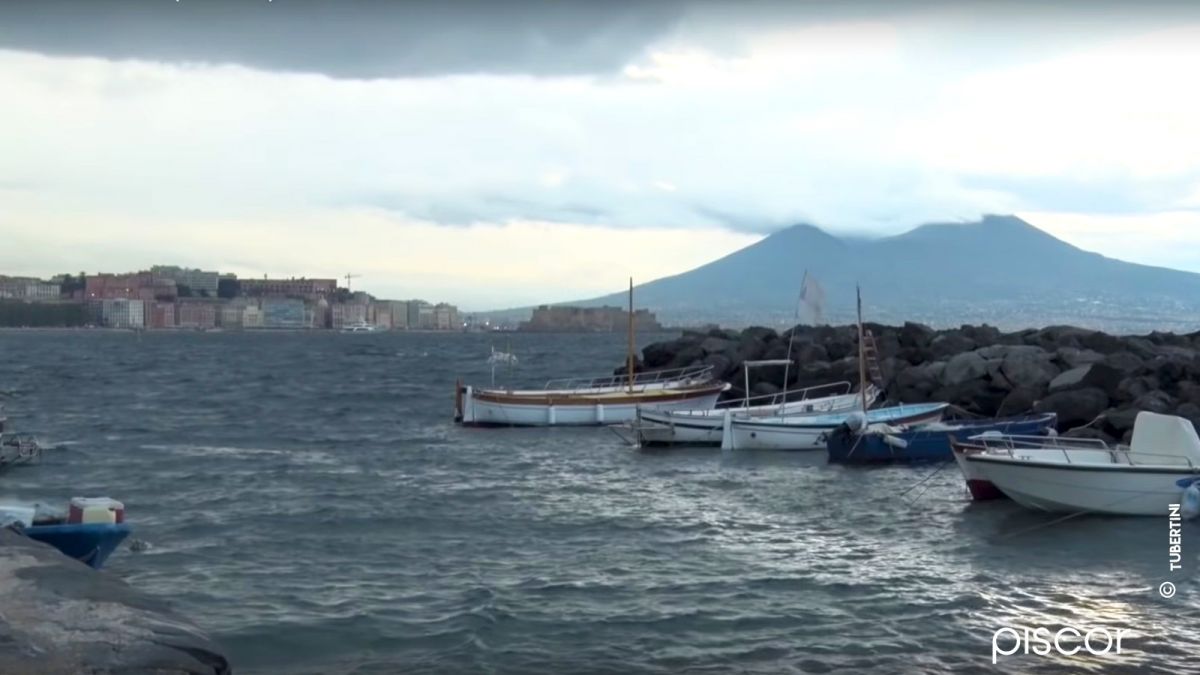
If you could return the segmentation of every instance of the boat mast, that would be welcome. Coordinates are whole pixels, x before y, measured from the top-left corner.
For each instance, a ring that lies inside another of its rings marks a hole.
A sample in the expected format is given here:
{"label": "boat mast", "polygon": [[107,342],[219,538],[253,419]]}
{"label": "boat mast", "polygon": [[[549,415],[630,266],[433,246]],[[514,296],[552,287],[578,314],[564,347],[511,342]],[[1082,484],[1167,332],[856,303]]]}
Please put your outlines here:
{"label": "boat mast", "polygon": [[[796,328],[800,318],[800,304],[803,302],[808,275],[808,270],[806,269],[803,276],[798,300],[795,310],[793,325],[790,331],[788,343],[787,356],[787,365],[785,365],[782,387],[783,395],[779,410],[781,414],[784,407],[787,401],[787,395],[793,346]],[[748,373],[747,376],[747,401],[749,397],[748,384]]]}
{"label": "boat mast", "polygon": [[861,287],[856,284],[857,306],[857,312],[858,320],[857,324],[858,334],[859,356],[860,384],[860,396],[865,425],[867,415],[866,386],[867,379],[866,375],[864,331],[861,292]]}
{"label": "boat mast", "polygon": [[631,276],[629,279],[629,307],[628,330],[628,349],[627,362],[628,384],[630,393],[632,393],[634,388],[634,363],[635,359],[634,350],[634,318],[633,295],[633,281]]}

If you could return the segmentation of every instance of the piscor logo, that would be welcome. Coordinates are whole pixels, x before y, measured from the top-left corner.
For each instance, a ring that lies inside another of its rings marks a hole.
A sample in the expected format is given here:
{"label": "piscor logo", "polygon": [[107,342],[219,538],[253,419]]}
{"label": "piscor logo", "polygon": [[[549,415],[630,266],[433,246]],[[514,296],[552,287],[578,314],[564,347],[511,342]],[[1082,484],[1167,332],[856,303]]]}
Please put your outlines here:
{"label": "piscor logo", "polygon": [[1044,656],[1056,653],[1063,656],[1071,657],[1085,652],[1093,656],[1101,656],[1111,654],[1122,655],[1122,640],[1133,631],[1126,629],[1112,629],[1101,627],[1088,630],[1067,626],[1055,632],[1048,628],[1002,627],[994,633],[992,641],[992,661],[995,666],[1002,657],[1014,656],[1018,654]]}

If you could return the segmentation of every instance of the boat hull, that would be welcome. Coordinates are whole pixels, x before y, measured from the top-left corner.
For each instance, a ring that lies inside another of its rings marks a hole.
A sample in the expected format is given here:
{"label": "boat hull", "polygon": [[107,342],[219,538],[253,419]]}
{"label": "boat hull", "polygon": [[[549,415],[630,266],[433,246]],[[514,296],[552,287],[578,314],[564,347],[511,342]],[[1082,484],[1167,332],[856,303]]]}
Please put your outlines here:
{"label": "boat hull", "polygon": [[1055,513],[1074,513],[1087,512],[1111,515],[1167,517],[1171,505],[1182,503],[1183,495],[1177,481],[1198,475],[1197,469],[1186,467],[1172,467],[1134,466],[1118,464],[1069,464],[1057,462],[1036,462],[989,455],[968,453],[963,457],[976,477],[989,482],[1014,501],[1029,509]]}
{"label": "boat hull", "polygon": [[990,432],[1027,436],[1042,435],[1055,424],[1057,417],[1053,414],[1040,415],[950,424],[945,428],[924,429],[919,428],[890,433],[875,431],[860,434],[839,430],[829,435],[827,445],[830,461],[835,463],[856,464],[940,462],[950,461],[954,456],[950,441],[964,441],[970,437]]}
{"label": "boat hull", "polygon": [[728,385],[721,382],[673,390],[665,388],[627,394],[605,392],[598,395],[508,395],[485,391],[477,392],[466,386],[461,397],[460,423],[469,426],[593,426],[634,422],[639,408],[650,411],[683,410],[712,408]]}
{"label": "boat hull", "polygon": [[131,534],[131,528],[125,524],[65,524],[61,525],[36,525],[24,529],[24,533],[31,539],[53,546],[64,554],[86,564],[95,569],[100,569],[115,550]]}
{"label": "boat hull", "polygon": [[1007,499],[1007,496],[975,469],[966,459],[966,455],[977,450],[971,450],[960,445],[956,442],[951,444],[954,457],[963,476],[972,499],[976,501],[986,501]]}
{"label": "boat hull", "polygon": [[[721,448],[732,450],[763,450],[822,451],[826,449],[828,437],[846,420],[808,422],[803,418],[782,418],[771,420],[747,420],[731,419],[724,429]],[[939,421],[945,413],[946,404],[930,405],[899,406],[886,409],[877,409],[869,412],[869,422],[874,423],[903,424],[921,424]]]}
{"label": "boat hull", "polygon": [[783,405],[757,406],[721,409],[676,411],[668,410],[655,411],[641,410],[637,420],[637,437],[640,446],[692,445],[697,446],[719,446],[722,440],[725,412],[740,418],[766,417],[780,415],[816,415],[855,410],[861,408],[861,398],[857,393],[805,401],[794,401]]}

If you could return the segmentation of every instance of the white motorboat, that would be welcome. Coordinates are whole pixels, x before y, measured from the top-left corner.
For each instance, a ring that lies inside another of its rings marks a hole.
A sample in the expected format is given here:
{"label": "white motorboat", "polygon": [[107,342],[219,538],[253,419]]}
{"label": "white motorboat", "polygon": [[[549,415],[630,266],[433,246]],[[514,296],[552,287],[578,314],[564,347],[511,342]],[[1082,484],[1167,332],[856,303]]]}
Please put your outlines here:
{"label": "white motorboat", "polygon": [[1117,515],[1167,516],[1171,507],[1182,503],[1184,488],[1200,476],[1200,440],[1192,423],[1188,419],[1143,411],[1137,416],[1131,446],[1112,446],[1097,440],[992,435],[975,437],[958,446],[968,480],[985,481],[1021,505],[1034,510],[1064,513],[1091,513]]}
{"label": "white motorboat", "polygon": [[949,406],[945,403],[922,403],[879,408],[867,411],[853,410],[830,414],[763,418],[757,419],[739,418],[729,414],[724,419],[721,447],[725,450],[826,450],[829,434],[844,423],[860,429],[869,424],[916,425],[940,421]]}
{"label": "white motorboat", "polygon": [[[863,409],[862,395],[850,392],[850,383],[842,382],[743,400],[740,405],[705,410],[661,411],[640,410],[632,430],[639,446],[700,445],[721,445],[725,415],[728,410],[737,419],[823,415]],[[868,386],[866,407],[872,407],[881,392],[875,386]],[[767,399],[767,403],[748,404]]]}

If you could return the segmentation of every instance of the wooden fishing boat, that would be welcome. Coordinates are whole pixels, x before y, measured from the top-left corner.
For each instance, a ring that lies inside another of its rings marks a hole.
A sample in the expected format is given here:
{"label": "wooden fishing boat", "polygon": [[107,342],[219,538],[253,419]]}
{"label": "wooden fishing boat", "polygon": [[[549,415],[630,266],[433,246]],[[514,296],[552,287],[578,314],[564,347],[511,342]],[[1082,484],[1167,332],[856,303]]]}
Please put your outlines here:
{"label": "wooden fishing boat", "polygon": [[967,480],[984,481],[1027,509],[1050,512],[1167,517],[1172,507],[1185,503],[1185,493],[1200,477],[1200,440],[1192,423],[1188,419],[1142,411],[1136,419],[1132,442],[1129,446],[1111,446],[1097,439],[992,435],[980,435],[958,445]]}
{"label": "wooden fishing boat", "polygon": [[637,373],[631,386],[627,379],[619,376],[607,379],[597,378],[548,382],[544,388],[529,390],[479,389],[459,384],[456,396],[456,421],[464,425],[487,426],[579,426],[613,424],[634,421],[639,409],[659,411],[712,408],[720,396],[730,385],[712,378],[711,367],[698,367],[669,371]]}
{"label": "wooden fishing boat", "polygon": [[828,436],[827,449],[830,462],[848,464],[942,462],[954,458],[951,440],[963,440],[989,432],[1013,435],[1044,436],[1056,423],[1057,415],[1053,413],[992,419],[946,421],[916,426],[871,425],[863,432],[854,432],[846,426],[840,427]]}

